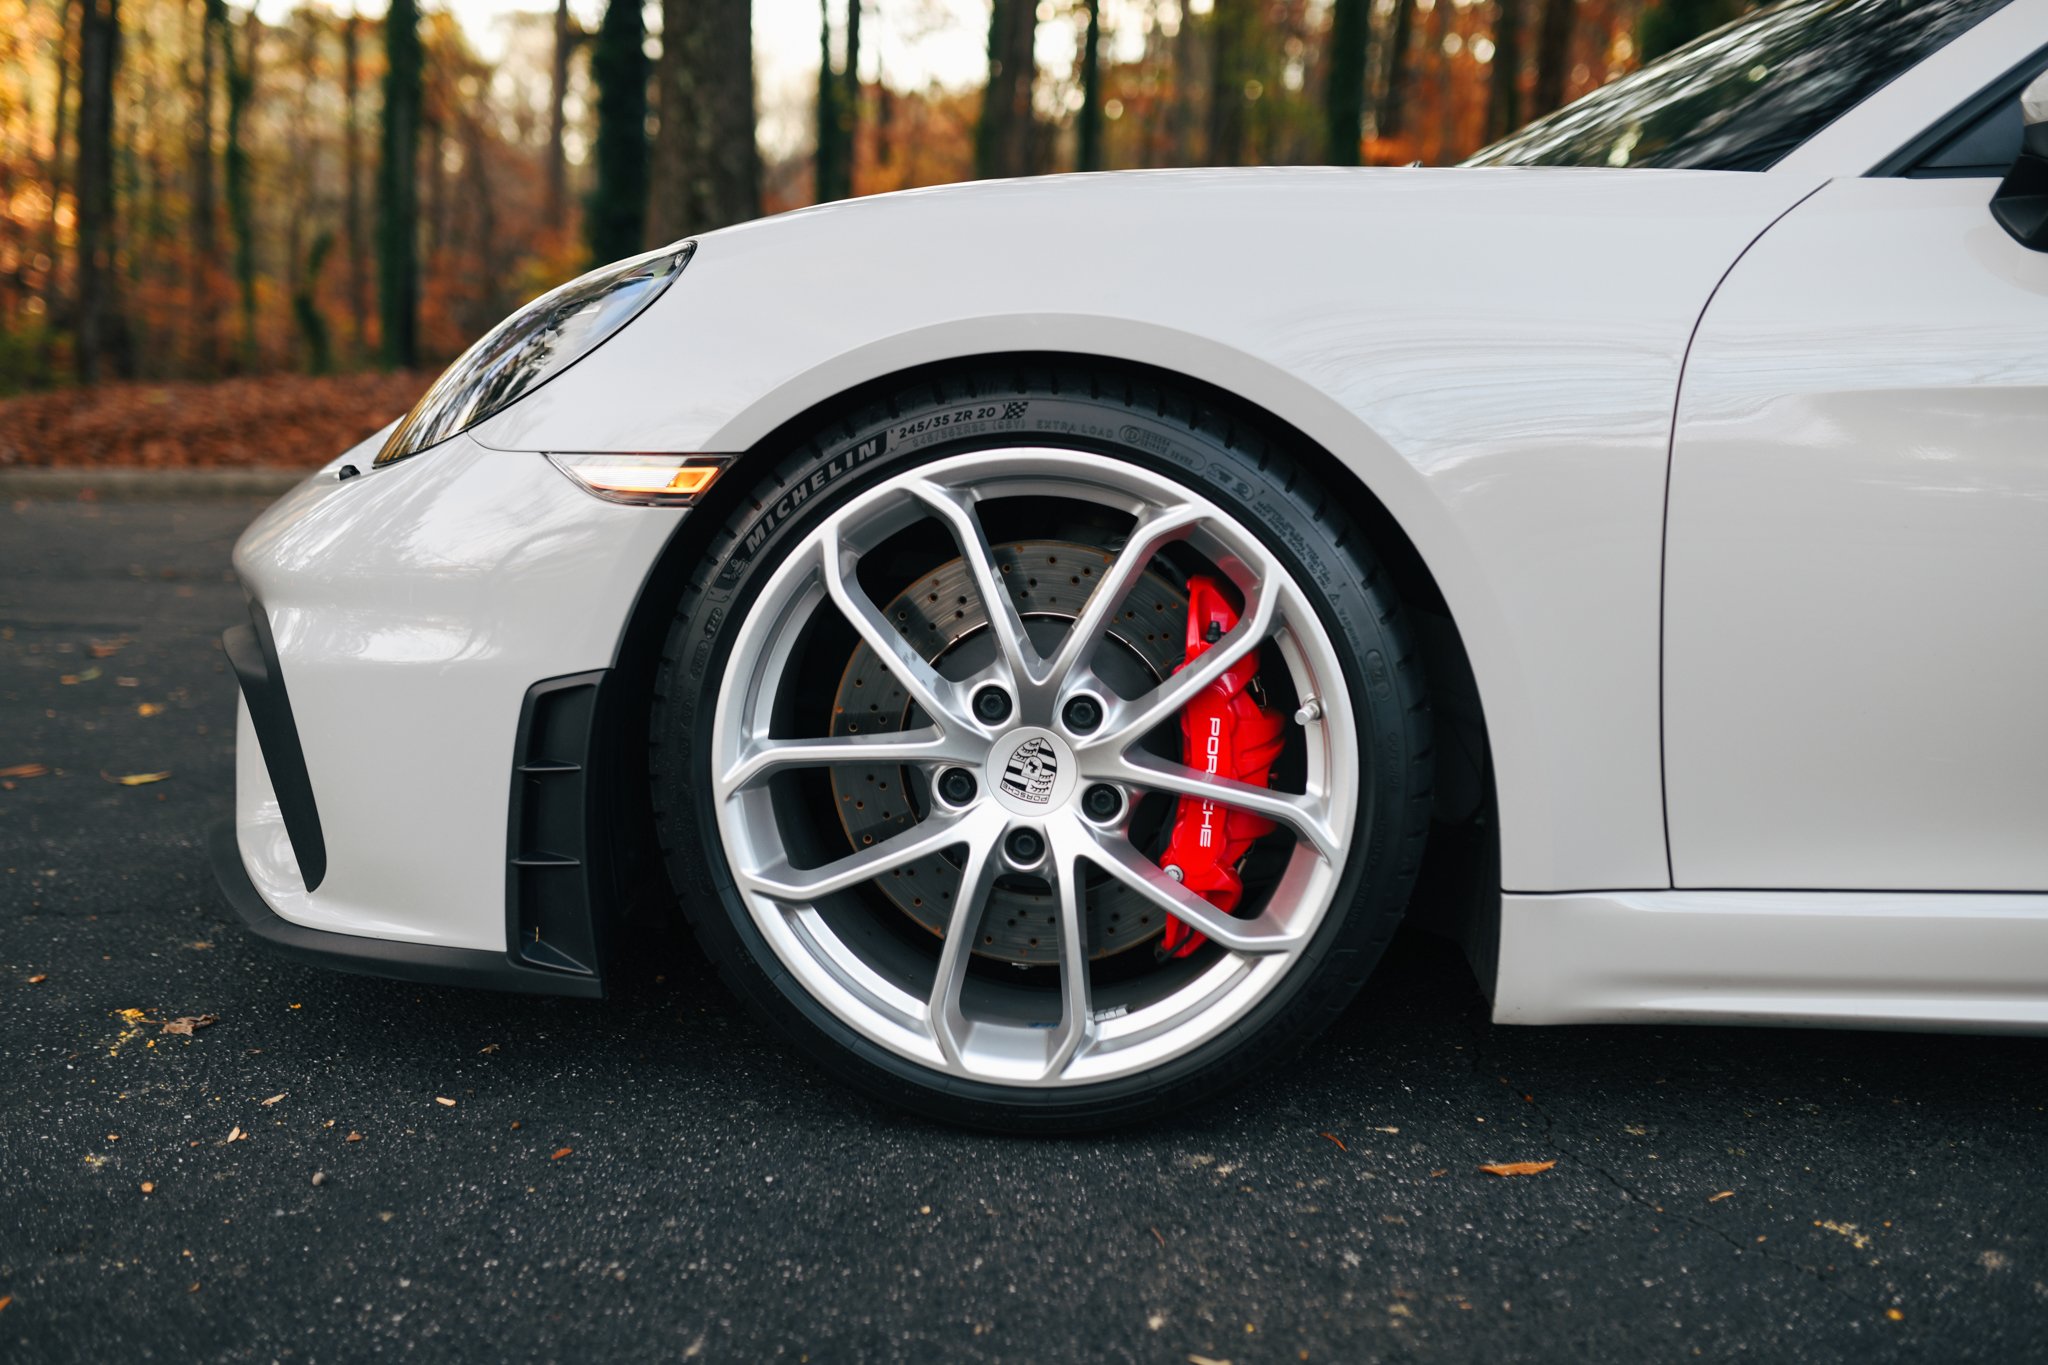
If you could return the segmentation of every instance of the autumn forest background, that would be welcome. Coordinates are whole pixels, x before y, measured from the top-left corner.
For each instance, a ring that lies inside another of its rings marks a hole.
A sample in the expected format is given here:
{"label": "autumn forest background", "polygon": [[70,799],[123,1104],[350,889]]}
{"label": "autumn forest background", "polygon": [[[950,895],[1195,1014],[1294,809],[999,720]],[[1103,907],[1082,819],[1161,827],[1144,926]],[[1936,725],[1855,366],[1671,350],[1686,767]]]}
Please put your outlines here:
{"label": "autumn forest background", "polygon": [[408,407],[436,368],[521,302],[589,267],[678,237],[815,202],[967,179],[1079,170],[1250,164],[1446,164],[1745,9],[1739,0],[824,0],[795,53],[786,1],[773,26],[746,0],[558,0],[553,9],[390,0],[388,13],[331,0],[274,6],[271,0],[0,0],[0,464],[302,464],[319,462]]}

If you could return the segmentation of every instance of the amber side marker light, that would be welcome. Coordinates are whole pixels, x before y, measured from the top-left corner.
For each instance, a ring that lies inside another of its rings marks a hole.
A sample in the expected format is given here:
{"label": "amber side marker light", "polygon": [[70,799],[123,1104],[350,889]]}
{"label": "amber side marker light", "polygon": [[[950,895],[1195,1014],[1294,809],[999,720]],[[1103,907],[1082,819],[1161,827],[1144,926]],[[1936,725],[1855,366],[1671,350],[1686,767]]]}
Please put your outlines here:
{"label": "amber side marker light", "polygon": [[592,494],[614,502],[655,506],[688,505],[710,488],[724,468],[724,458],[694,454],[612,453],[551,453],[548,459]]}

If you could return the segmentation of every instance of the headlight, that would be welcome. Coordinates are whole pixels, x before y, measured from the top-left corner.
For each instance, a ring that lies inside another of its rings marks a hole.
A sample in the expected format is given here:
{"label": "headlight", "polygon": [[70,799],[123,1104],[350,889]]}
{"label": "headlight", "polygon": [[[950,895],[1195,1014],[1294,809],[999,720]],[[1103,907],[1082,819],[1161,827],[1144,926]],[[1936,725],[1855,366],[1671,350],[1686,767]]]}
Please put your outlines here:
{"label": "headlight", "polygon": [[507,318],[460,357],[435,382],[388,439],[373,463],[380,467],[412,455],[456,435],[500,411],[588,354],[642,311],[680,274],[694,250],[694,242],[668,247],[595,270],[536,299]]}

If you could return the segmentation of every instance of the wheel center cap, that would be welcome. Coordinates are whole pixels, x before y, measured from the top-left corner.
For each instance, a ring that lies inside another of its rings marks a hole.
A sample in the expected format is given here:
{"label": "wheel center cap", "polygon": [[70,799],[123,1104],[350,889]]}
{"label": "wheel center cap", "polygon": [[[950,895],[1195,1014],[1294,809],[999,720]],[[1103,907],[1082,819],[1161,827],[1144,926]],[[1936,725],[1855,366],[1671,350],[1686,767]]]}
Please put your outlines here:
{"label": "wheel center cap", "polygon": [[1004,808],[1018,816],[1039,817],[1063,806],[1071,798],[1077,784],[1076,764],[1071,750],[1061,738],[1039,727],[1021,727],[1002,736],[992,748],[989,763],[990,788]]}

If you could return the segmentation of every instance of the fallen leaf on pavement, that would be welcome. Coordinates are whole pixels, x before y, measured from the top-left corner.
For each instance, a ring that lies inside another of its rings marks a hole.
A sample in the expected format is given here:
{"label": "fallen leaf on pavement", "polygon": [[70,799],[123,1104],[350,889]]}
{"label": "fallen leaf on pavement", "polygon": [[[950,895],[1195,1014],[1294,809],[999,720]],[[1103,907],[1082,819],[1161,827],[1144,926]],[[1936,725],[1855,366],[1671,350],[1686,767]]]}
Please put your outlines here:
{"label": "fallen leaf on pavement", "polygon": [[1550,1170],[1556,1166],[1556,1159],[1547,1161],[1530,1161],[1490,1164],[1483,1164],[1477,1168],[1487,1173],[1503,1177],[1525,1176],[1539,1174]]}
{"label": "fallen leaf on pavement", "polygon": [[101,775],[106,781],[125,786],[139,786],[163,781],[172,775],[170,771],[133,774],[117,776],[101,769]]}
{"label": "fallen leaf on pavement", "polygon": [[141,1182],[140,1191],[146,1195],[151,1194],[155,1191],[155,1186],[154,1182],[148,1181]]}
{"label": "fallen leaf on pavement", "polygon": [[550,1158],[552,1160],[560,1160],[573,1154],[573,1148],[565,1146],[555,1151]]}
{"label": "fallen leaf on pavement", "polygon": [[129,641],[127,637],[119,637],[110,641],[91,641],[87,650],[92,658],[106,658],[118,653]]}
{"label": "fallen leaf on pavement", "polygon": [[1190,1354],[1186,1357],[1190,1365],[1233,1365],[1229,1359],[1218,1359],[1196,1354]]}
{"label": "fallen leaf on pavement", "polygon": [[281,1092],[260,1102],[263,1107],[273,1106],[283,1100],[288,1092]]}
{"label": "fallen leaf on pavement", "polygon": [[137,705],[136,710],[138,715],[145,718],[152,717],[162,713],[166,709],[162,704],[153,702],[144,702]]}
{"label": "fallen leaf on pavement", "polygon": [[68,686],[74,685],[95,680],[101,676],[101,670],[95,666],[86,669],[76,674],[65,674],[60,676],[60,684]]}
{"label": "fallen leaf on pavement", "polygon": [[1389,1134],[1398,1134],[1401,1130],[1395,1126],[1378,1126],[1372,1130]]}
{"label": "fallen leaf on pavement", "polygon": [[351,1130],[344,1139],[346,1143],[353,1143],[363,1141],[363,1135],[359,1132]]}
{"label": "fallen leaf on pavement", "polygon": [[13,778],[28,779],[47,775],[50,771],[46,765],[38,762],[31,762],[11,766],[6,768],[0,768],[0,778]]}
{"label": "fallen leaf on pavement", "polygon": [[0,1311],[4,1311],[12,1302],[12,1295],[0,1296]]}
{"label": "fallen leaf on pavement", "polygon": [[478,1050],[480,1054],[495,1054],[501,1050],[501,1044],[493,1043],[485,1046]]}
{"label": "fallen leaf on pavement", "polygon": [[185,1016],[165,1022],[162,1026],[160,1033],[192,1036],[197,1029],[209,1026],[217,1022],[217,1016],[209,1015]]}
{"label": "fallen leaf on pavement", "polygon": [[434,1101],[440,1105],[446,1107],[456,1107],[457,1101],[451,1098],[437,1096]]}
{"label": "fallen leaf on pavement", "polygon": [[[1895,1307],[1886,1309],[1886,1315],[1889,1321],[1902,1321],[1904,1317],[1903,1311]],[[4,1307],[4,1302],[0,1302],[0,1307]]]}
{"label": "fallen leaf on pavement", "polygon": [[238,1126],[234,1126],[231,1131],[226,1140],[227,1144],[240,1140],[246,1140],[247,1136]]}
{"label": "fallen leaf on pavement", "polygon": [[27,978],[28,984],[40,984],[47,980],[47,974],[38,973]]}
{"label": "fallen leaf on pavement", "polygon": [[1712,1195],[1706,1202],[1711,1203],[1720,1201],[1732,1197],[1735,1191],[1730,1190],[1725,1190]]}
{"label": "fallen leaf on pavement", "polygon": [[1327,1131],[1319,1132],[1319,1135],[1333,1143],[1342,1151],[1348,1151],[1348,1148],[1343,1141],[1332,1133]]}

